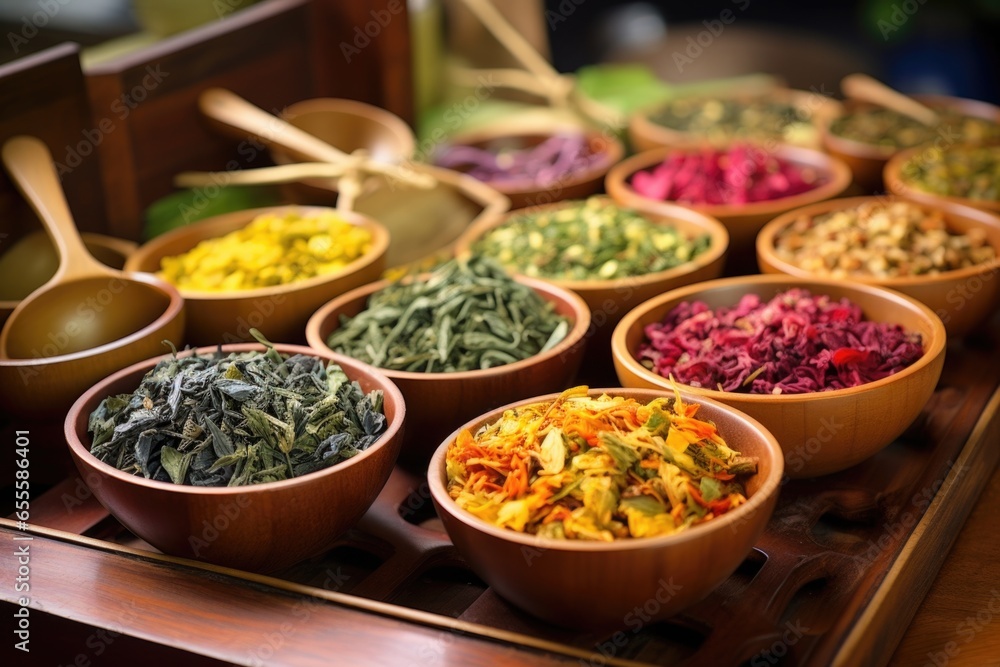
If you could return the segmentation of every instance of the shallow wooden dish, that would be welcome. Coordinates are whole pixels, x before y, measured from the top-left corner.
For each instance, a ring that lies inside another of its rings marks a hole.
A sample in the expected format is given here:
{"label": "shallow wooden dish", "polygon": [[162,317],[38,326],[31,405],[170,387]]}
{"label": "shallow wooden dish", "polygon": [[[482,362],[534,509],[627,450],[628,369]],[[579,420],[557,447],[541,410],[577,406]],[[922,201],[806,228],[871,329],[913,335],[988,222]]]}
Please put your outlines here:
{"label": "shallow wooden dish", "polygon": [[[952,196],[941,195],[923,190],[910,185],[904,177],[904,171],[907,164],[912,160],[933,160],[937,149],[932,145],[930,146],[916,147],[896,154],[886,163],[884,171],[884,178],[886,186],[889,192],[926,205],[935,206],[946,204],[953,204],[973,207],[996,214],[1000,214],[1000,200],[989,200]],[[991,146],[994,151],[1000,152],[1000,144]],[[953,148],[960,149],[965,145],[958,145]]]}
{"label": "shallow wooden dish", "polygon": [[[831,119],[842,113],[841,103],[834,99],[818,93],[784,88],[777,88],[763,93],[737,93],[730,96],[711,96],[707,99],[717,99],[725,97],[743,100],[761,98],[776,102],[785,102],[807,113],[815,130],[815,141],[797,145],[817,149],[821,147],[822,129]],[[641,152],[657,148],[691,148],[705,144],[705,137],[690,132],[670,128],[652,121],[650,117],[665,106],[661,104],[653,108],[644,109],[632,115],[629,120],[628,129],[629,142],[634,151]],[[730,143],[735,140],[729,140],[723,143]]]}
{"label": "shallow wooden dish", "polygon": [[[811,190],[792,196],[741,205],[682,205],[719,220],[727,229],[730,236],[729,251],[730,263],[753,252],[756,235],[766,222],[789,210],[838,196],[851,184],[851,172],[843,162],[816,150],[784,145],[780,145],[773,152],[774,156],[803,167],[812,168],[826,175],[826,182]],[[621,162],[609,171],[605,185],[608,193],[621,204],[643,211],[669,214],[670,207],[679,205],[675,202],[658,201],[638,194],[631,186],[630,180],[636,172],[650,168],[660,163],[677,148],[657,148],[638,154]]]}
{"label": "shallow wooden dish", "polygon": [[[182,340],[185,324],[185,303],[181,295],[174,289],[172,294],[168,297],[166,292],[157,308],[162,308],[162,314],[146,326],[127,336],[103,345],[74,353],[43,356],[48,346],[61,347],[61,337],[70,335],[67,330],[53,332],[46,338],[39,338],[37,358],[0,359],[0,410],[12,417],[46,419],[62,416],[72,403],[95,382],[120,369],[163,352],[165,339],[177,344]],[[129,273],[129,283],[145,283],[162,288],[163,283],[146,273]],[[76,312],[86,308],[93,311],[95,322],[103,302],[99,300],[92,304],[80,304]]]}
{"label": "shallow wooden dish", "polygon": [[[878,192],[888,187],[888,182],[883,180],[883,173],[888,161],[900,151],[893,148],[884,148],[835,135],[829,131],[829,123],[836,119],[832,118],[823,129],[822,138],[824,150],[846,163],[854,173],[854,181],[862,188],[870,192]],[[915,95],[912,97],[932,108],[953,109],[966,115],[985,119],[1000,123],[1000,107],[983,101],[939,95]],[[872,106],[849,101],[844,104],[844,113]],[[939,140],[949,143],[948,134],[938,135]]]}
{"label": "shallow wooden dish", "polygon": [[[540,280],[521,277],[517,280],[535,289],[541,296],[555,305],[556,312],[570,318],[572,325],[565,339],[547,352],[514,363],[483,370],[446,373],[426,373],[379,369],[400,388],[408,406],[407,436],[400,455],[400,461],[413,469],[422,469],[443,437],[461,423],[497,405],[520,399],[537,391],[561,391],[571,384],[582,362],[591,315],[585,302],[574,293]],[[306,328],[306,337],[310,346],[325,353],[333,352],[325,343],[331,333],[340,327],[340,316],[354,317],[366,307],[368,296],[388,285],[389,281],[380,281],[353,290],[327,303],[310,318]]]}
{"label": "shallow wooden dish", "polygon": [[[358,150],[365,150],[377,161],[394,164],[411,159],[416,147],[416,141],[413,131],[401,118],[382,108],[355,100],[335,98],[315,98],[301,101],[290,105],[281,112],[280,118],[348,154]],[[333,206],[336,196],[331,181],[322,179],[310,179],[282,186],[292,200]],[[309,156],[291,154],[273,147],[269,152],[277,165],[303,161],[312,162]]]}
{"label": "shallow wooden dish", "polygon": [[715,399],[753,416],[774,435],[785,453],[785,474],[792,478],[814,477],[842,470],[863,461],[894,440],[914,421],[932,394],[942,370],[945,355],[946,335],[942,321],[926,306],[903,294],[881,287],[843,281],[773,275],[726,278],[680,288],[647,301],[626,315],[613,332],[612,349],[616,371],[623,386],[669,388],[669,381],[641,365],[634,355],[645,338],[644,326],[661,321],[668,311],[683,301],[701,300],[711,307],[734,306],[744,294],[755,293],[765,300],[788,288],[799,287],[838,299],[844,297],[859,305],[867,319],[898,324],[921,335],[925,354],[916,362],[893,376],[852,388],[802,394],[765,395],[736,393],[679,385],[697,396]]}
{"label": "shallow wooden dish", "polygon": [[[127,240],[95,233],[83,232],[81,236],[87,249],[95,258],[111,268],[122,269],[127,259],[137,248],[137,244]],[[58,258],[53,247],[51,255],[41,256],[36,255],[32,260],[35,265],[32,269],[30,276],[19,276],[18,281],[31,280],[36,286],[40,286],[53,275],[58,264]],[[20,302],[20,300],[0,300],[0,329]],[[0,276],[0,280],[6,279]]]}
{"label": "shallow wooden dish", "polygon": [[[985,232],[988,242],[995,250],[997,257],[994,261],[978,266],[932,275],[905,276],[890,278],[851,276],[850,281],[891,288],[922,302],[937,314],[944,324],[948,337],[958,337],[964,335],[991,316],[1000,303],[1000,282],[992,279],[1000,267],[1000,217],[972,207],[943,203],[932,207],[944,212],[946,222],[950,231],[964,233],[976,228]],[[900,198],[891,196],[872,196],[829,200],[791,211],[780,216],[766,225],[757,236],[757,260],[762,272],[784,274],[798,278],[825,277],[824,275],[809,272],[778,257],[775,252],[775,239],[801,216],[814,217],[835,211],[852,209],[871,202],[891,202]]]}
{"label": "shallow wooden dish", "polygon": [[[534,615],[560,627],[614,629],[628,627],[641,616],[648,622],[666,619],[705,597],[737,569],[762,533],[774,509],[784,471],[781,450],[773,436],[752,418],[720,403],[685,390],[680,392],[684,400],[701,404],[697,417],[714,422],[728,445],[746,455],[758,457],[758,473],[747,481],[748,502],[721,517],[674,535],[609,542],[546,539],[496,527],[459,508],[446,492],[445,452],[459,431],[452,433],[434,452],[427,473],[431,496],[448,535],[469,566],[502,597]],[[472,430],[496,420],[507,408],[555,398],[557,393],[521,401],[491,411],[461,426]],[[597,389],[591,395],[606,393],[648,401],[661,396],[674,396],[673,392],[651,389]]]}
{"label": "shallow wooden dish", "polygon": [[[662,207],[657,213],[643,212],[642,215],[655,222],[674,226],[688,237],[707,234],[711,237],[709,248],[689,262],[667,270],[638,276],[609,280],[566,280],[539,278],[550,283],[577,293],[585,301],[591,312],[591,330],[588,343],[588,367],[593,363],[600,364],[609,357],[610,336],[615,325],[629,309],[656,295],[681,286],[715,278],[722,275],[728,244],[728,233],[723,225],[709,216],[679,205]],[[455,244],[455,254],[469,253],[473,245],[487,233],[526,211],[516,210],[494,218],[482,221],[470,227]],[[531,212],[554,210],[581,203],[575,200],[562,202],[531,208]]]}
{"label": "shallow wooden dish", "polygon": [[[328,550],[342,533],[352,526],[372,504],[387,480],[399,450],[405,413],[402,394],[383,374],[352,359],[299,346],[277,344],[275,348],[283,354],[306,354],[338,363],[352,380],[357,380],[363,391],[382,390],[388,430],[364,452],[329,468],[289,480],[239,487],[197,487],[145,479],[119,470],[90,454],[89,416],[106,396],[131,392],[162,357],[147,360],[124,369],[97,383],[76,401],[65,418],[64,430],[72,457],[82,477],[101,504],[130,531],[164,553],[255,572],[277,570]],[[256,343],[222,346],[223,353],[265,349]],[[217,347],[199,348],[199,354],[211,354]]]}
{"label": "shallow wooden dish", "polygon": [[[250,340],[249,328],[257,328],[272,342],[294,342],[301,341],[306,322],[316,309],[331,298],[378,278],[385,267],[385,255],[389,242],[389,235],[382,225],[362,215],[348,212],[337,212],[343,219],[366,228],[373,234],[372,250],[334,274],[319,276],[296,283],[256,289],[226,292],[212,292],[181,289],[188,312],[185,343],[195,345],[205,345],[240,342]],[[180,254],[191,249],[203,240],[219,237],[243,227],[260,214],[285,211],[290,208],[306,214],[322,210],[308,207],[274,207],[240,211],[216,216],[172,231],[157,237],[139,247],[126,263],[126,269],[154,273],[158,271],[163,257]]]}
{"label": "shallow wooden dish", "polygon": [[449,139],[449,143],[491,150],[502,147],[519,149],[536,146],[559,132],[581,132],[585,135],[591,152],[602,154],[604,158],[580,173],[556,181],[548,185],[542,186],[529,179],[523,181],[507,183],[490,182],[486,184],[510,199],[512,209],[543,205],[564,200],[581,198],[600,192],[609,169],[624,157],[624,147],[619,140],[610,133],[594,129],[574,128],[555,129],[545,132],[539,130],[514,133],[504,127],[491,130],[487,129],[457,135]]}

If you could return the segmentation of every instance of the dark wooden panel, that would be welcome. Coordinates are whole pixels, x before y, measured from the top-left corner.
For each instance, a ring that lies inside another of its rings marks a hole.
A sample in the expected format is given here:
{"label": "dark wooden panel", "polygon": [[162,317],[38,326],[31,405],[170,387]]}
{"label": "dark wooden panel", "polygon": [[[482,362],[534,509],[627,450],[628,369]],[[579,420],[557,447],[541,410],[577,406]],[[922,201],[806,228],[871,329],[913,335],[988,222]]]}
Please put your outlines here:
{"label": "dark wooden panel", "polygon": [[[65,44],[0,66],[0,142],[20,133],[37,136],[47,144],[57,162],[63,165],[62,182],[72,211],[79,227],[89,231],[102,231],[106,229],[104,218],[105,209],[100,177],[101,166],[99,157],[93,150],[93,141],[87,137],[97,137],[89,106],[84,78],[80,68],[78,48],[75,44]],[[0,235],[0,252],[5,251],[9,244],[28,230],[41,228],[34,214],[24,202],[4,172],[0,177]]]}
{"label": "dark wooden panel", "polygon": [[309,4],[304,0],[270,0],[221,20],[179,35],[109,63],[89,68],[86,73],[94,116],[116,122],[116,131],[109,133],[100,148],[105,163],[104,186],[110,205],[108,215],[111,231],[122,237],[139,239],[142,211],[154,200],[171,192],[173,175],[183,169],[221,169],[234,158],[242,169],[267,163],[266,155],[256,150],[237,153],[238,144],[212,131],[199,114],[195,100],[202,90],[215,85],[228,88],[272,112],[315,94],[308,42]]}

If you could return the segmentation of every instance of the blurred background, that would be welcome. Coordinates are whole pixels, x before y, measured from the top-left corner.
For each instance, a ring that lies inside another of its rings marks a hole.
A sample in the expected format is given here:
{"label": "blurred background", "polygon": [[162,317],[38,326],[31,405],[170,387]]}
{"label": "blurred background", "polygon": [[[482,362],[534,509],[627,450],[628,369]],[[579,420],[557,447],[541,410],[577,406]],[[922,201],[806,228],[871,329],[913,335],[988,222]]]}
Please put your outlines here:
{"label": "blurred background", "polygon": [[[647,65],[665,82],[682,82],[766,72],[780,76],[792,87],[808,89],[825,85],[832,93],[843,74],[862,70],[905,92],[933,92],[1000,102],[1000,0],[859,0],[836,2],[786,2],[755,0],[644,1],[616,0],[504,0],[495,4],[542,50],[547,50],[559,71],[569,72],[597,62],[638,62]],[[86,47],[85,62],[99,60],[209,21],[223,19],[257,0],[54,0],[44,12],[37,0],[4,0],[0,5],[0,25],[9,48],[0,49],[0,62],[9,61],[69,39]],[[478,65],[497,65],[495,45],[474,31],[456,9],[456,0],[408,0],[412,24],[427,51],[443,44]]]}

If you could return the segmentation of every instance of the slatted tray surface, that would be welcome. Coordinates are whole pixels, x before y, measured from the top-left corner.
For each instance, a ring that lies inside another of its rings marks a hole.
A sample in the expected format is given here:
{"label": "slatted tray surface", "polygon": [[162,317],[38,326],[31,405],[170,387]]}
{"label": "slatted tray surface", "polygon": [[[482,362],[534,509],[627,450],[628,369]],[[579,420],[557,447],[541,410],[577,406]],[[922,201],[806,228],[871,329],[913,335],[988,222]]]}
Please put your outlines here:
{"label": "slatted tray surface", "polygon": [[[618,632],[589,634],[552,627],[517,610],[496,595],[468,568],[439,527],[423,476],[397,468],[370,512],[329,553],[267,578],[149,554],[153,549],[127,532],[95,502],[77,476],[71,474],[32,502],[32,522],[38,535],[106,557],[151,558],[151,573],[167,569],[188,584],[180,605],[203,606],[199,581],[217,581],[218,576],[272,596],[319,597],[323,604],[356,608],[373,618],[389,618],[441,632],[467,640],[483,640],[474,653],[516,663],[637,664],[757,665],[886,662],[1000,455],[997,446],[1000,361],[995,325],[989,336],[950,347],[940,384],[918,420],[901,438],[868,461],[846,472],[814,480],[788,481],[783,487],[776,512],[753,552],[727,581],[700,603],[667,622],[647,623],[642,609],[624,619]],[[251,656],[231,636],[214,655],[239,664],[254,664]],[[343,638],[296,646],[296,652],[330,657],[342,649]],[[367,647],[372,663],[380,663],[391,652],[388,644]],[[169,631],[145,638],[166,643]],[[10,533],[15,525],[4,519],[0,530]],[[280,651],[264,664],[282,664]],[[184,636],[168,638],[185,649]],[[279,628],[284,619],[280,615],[268,620]],[[312,664],[302,657],[286,664]],[[5,552],[2,569],[11,568]]]}

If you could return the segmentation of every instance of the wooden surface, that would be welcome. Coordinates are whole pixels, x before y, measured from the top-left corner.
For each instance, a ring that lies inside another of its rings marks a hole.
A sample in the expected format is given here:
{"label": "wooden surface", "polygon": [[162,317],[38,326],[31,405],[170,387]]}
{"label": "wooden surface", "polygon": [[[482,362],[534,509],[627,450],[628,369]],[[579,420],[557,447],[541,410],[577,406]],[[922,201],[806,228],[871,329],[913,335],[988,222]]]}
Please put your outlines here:
{"label": "wooden surface", "polygon": [[[1000,505],[1000,469],[996,469],[976,504],[938,574],[889,662],[894,667],[931,664],[946,664],[952,667],[983,667],[1000,665],[1000,529],[996,506]],[[995,437],[990,444],[995,449],[1000,443]]]}

